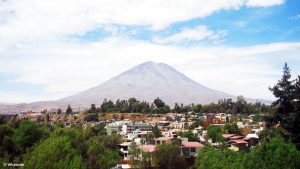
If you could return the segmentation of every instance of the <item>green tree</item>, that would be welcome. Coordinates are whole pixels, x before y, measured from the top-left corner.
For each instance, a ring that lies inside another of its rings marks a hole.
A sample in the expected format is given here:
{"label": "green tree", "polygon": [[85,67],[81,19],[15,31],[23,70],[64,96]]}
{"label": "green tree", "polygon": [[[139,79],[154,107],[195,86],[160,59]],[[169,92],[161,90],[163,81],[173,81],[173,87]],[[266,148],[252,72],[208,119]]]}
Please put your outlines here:
{"label": "green tree", "polygon": [[139,163],[139,169],[151,169],[151,154],[147,152],[141,152],[141,161]]}
{"label": "green tree", "polygon": [[136,143],[134,142],[133,141],[129,148],[130,161],[131,161],[132,168],[135,168],[133,169],[140,167],[138,166],[139,162],[139,158],[140,152],[138,147]]}
{"label": "green tree", "polygon": [[91,169],[109,169],[116,165],[119,159],[119,155],[117,151],[113,151],[107,148],[105,148],[103,144],[96,139],[93,139],[88,142],[87,159],[87,167]]}
{"label": "green tree", "polygon": [[227,134],[241,134],[241,131],[238,127],[236,123],[230,124],[231,123],[226,123],[224,127],[224,133]]}
{"label": "green tree", "polygon": [[7,124],[4,124],[0,125],[0,147],[2,144],[3,140],[5,136],[11,136],[13,133],[13,129]]}
{"label": "green tree", "polygon": [[206,134],[207,139],[212,139],[212,143],[218,142],[222,142],[223,140],[222,132],[222,128],[220,126],[210,125],[207,130],[207,136]]}
{"label": "green tree", "polygon": [[26,120],[25,120],[21,122],[18,128],[16,128],[13,134],[13,139],[17,144],[20,148],[22,152],[25,152],[26,148],[28,148],[32,146],[37,142],[43,137],[43,130],[37,126],[38,125],[34,122]]}
{"label": "green tree", "polygon": [[70,139],[67,137],[53,137],[45,140],[38,145],[32,152],[27,155],[26,155],[24,168],[27,169],[45,169],[43,168],[52,169],[70,169],[68,168],[77,169],[82,169],[86,167],[82,164],[82,160],[80,156],[77,152],[72,146]]}
{"label": "green tree", "polygon": [[85,115],[84,120],[89,122],[90,121],[99,121],[98,113],[88,113],[86,114]]}
{"label": "green tree", "polygon": [[89,113],[97,114],[98,112],[95,104],[91,104],[91,108],[86,112]]}
{"label": "green tree", "polygon": [[155,126],[152,128],[152,132],[155,138],[162,137],[162,133],[161,132],[158,128],[159,127]]}
{"label": "green tree", "polygon": [[225,151],[216,150],[212,147],[206,146],[200,150],[200,152],[195,162],[194,167],[196,169],[203,169],[207,168],[212,169],[242,169],[243,167],[239,161],[239,159],[243,158],[243,154],[230,151],[231,150],[223,150]]}
{"label": "green tree", "polygon": [[270,89],[273,93],[273,94],[277,99],[273,104],[278,106],[275,112],[272,116],[266,118],[267,126],[271,127],[275,125],[278,125],[287,131],[286,139],[290,137],[292,138],[292,140],[297,146],[300,150],[300,132],[298,129],[300,126],[300,112],[299,105],[300,101],[299,86],[300,85],[299,78],[295,80],[291,80],[290,69],[285,62],[283,69],[283,74],[281,80],[279,80],[277,84]]}
{"label": "green tree", "polygon": [[195,142],[200,140],[199,139],[198,136],[191,132],[191,131],[188,131],[184,132],[178,132],[178,134],[176,135],[183,137],[188,138],[188,142],[189,141]]}
{"label": "green tree", "polygon": [[51,133],[51,137],[60,137],[58,136],[64,137],[68,137],[71,141],[71,142],[74,147],[78,147],[79,145],[83,144],[84,140],[85,140],[84,137],[82,130],[79,128],[71,127],[69,128],[59,128],[55,129],[53,133]]}
{"label": "green tree", "polygon": [[155,167],[155,168],[162,169],[172,169],[185,168],[185,162],[184,158],[181,154],[181,151],[179,146],[175,144],[162,144],[158,146],[157,145],[156,150],[153,155],[153,159]]}
{"label": "green tree", "polygon": [[286,143],[285,142],[282,138],[275,138],[268,142],[267,142],[263,144],[252,152],[246,156],[244,163],[245,168],[250,168],[271,169],[277,169],[281,168],[290,169],[295,169],[300,167],[300,152],[296,149],[295,145],[290,142]]}
{"label": "green tree", "polygon": [[118,150],[118,146],[122,141],[123,143],[123,140],[121,136],[117,134],[114,134],[114,133],[110,135],[100,135],[95,138],[100,142],[106,147],[111,149],[112,150]]}
{"label": "green tree", "polygon": [[195,169],[201,169],[205,168],[214,169],[251,169],[255,168],[264,169],[279,169],[283,168],[288,169],[294,169],[299,168],[300,164],[300,152],[296,149],[295,145],[290,142],[286,143],[282,138],[274,138],[269,142],[265,142],[249,153],[235,152],[225,149],[221,151],[215,149],[211,147],[205,147],[201,149],[194,166]]}
{"label": "green tree", "polygon": [[71,104],[69,104],[66,110],[66,114],[72,114],[73,110],[70,105]]}
{"label": "green tree", "polygon": [[166,106],[165,102],[163,102],[159,97],[157,98],[153,101],[153,102],[157,108],[160,108]]}

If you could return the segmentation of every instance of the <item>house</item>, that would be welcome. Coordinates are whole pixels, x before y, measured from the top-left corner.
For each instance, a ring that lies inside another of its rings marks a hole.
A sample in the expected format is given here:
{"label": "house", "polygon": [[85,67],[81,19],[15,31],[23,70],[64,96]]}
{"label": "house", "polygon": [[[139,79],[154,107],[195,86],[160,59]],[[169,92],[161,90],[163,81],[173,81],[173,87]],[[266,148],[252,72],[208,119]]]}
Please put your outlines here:
{"label": "house", "polygon": [[174,139],[175,141],[175,138],[167,137],[158,137],[160,138],[156,138],[155,141],[155,145],[159,145],[165,143],[172,143],[173,141]]}
{"label": "house", "polygon": [[242,133],[243,136],[247,136],[252,130],[252,128],[243,128],[241,129]]}
{"label": "house", "polygon": [[248,142],[244,141],[246,140],[239,139],[237,140],[233,140],[229,141],[229,144],[232,145],[228,148],[233,151],[238,151],[247,150],[248,148]]}
{"label": "house", "polygon": [[222,134],[223,138],[227,141],[230,141],[230,138],[234,136],[236,136],[236,134]]}
{"label": "house", "polygon": [[181,146],[181,151],[184,157],[187,158],[195,157],[200,150],[200,148],[204,147],[205,146],[198,142],[192,142],[182,141]]}
{"label": "house", "polygon": [[124,161],[125,160],[129,160],[130,159],[128,154],[129,152],[129,148],[131,144],[131,142],[125,142],[120,144],[119,143],[120,153],[120,154]]}
{"label": "house", "polygon": [[256,146],[259,142],[259,138],[258,134],[254,131],[253,131],[248,134],[247,135],[247,136],[243,139],[249,143],[249,147],[254,146]]}
{"label": "house", "polygon": [[147,123],[134,123],[132,124],[128,124],[122,125],[122,132],[123,134],[132,133],[134,131],[152,131],[152,126],[151,126]]}

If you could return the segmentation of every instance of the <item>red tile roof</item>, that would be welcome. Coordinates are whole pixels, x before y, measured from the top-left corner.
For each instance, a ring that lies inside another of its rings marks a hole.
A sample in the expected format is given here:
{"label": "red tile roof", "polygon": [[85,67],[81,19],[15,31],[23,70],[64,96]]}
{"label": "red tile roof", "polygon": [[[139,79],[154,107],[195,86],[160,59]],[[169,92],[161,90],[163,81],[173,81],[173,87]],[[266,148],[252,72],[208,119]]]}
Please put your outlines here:
{"label": "red tile roof", "polygon": [[242,135],[246,136],[248,134],[252,131],[252,128],[243,128],[241,129],[242,131]]}
{"label": "red tile roof", "polygon": [[240,139],[244,137],[245,136],[236,135],[229,138],[233,140],[236,139]]}
{"label": "red tile roof", "polygon": [[222,136],[226,139],[232,137],[237,135],[235,134],[223,134]]}

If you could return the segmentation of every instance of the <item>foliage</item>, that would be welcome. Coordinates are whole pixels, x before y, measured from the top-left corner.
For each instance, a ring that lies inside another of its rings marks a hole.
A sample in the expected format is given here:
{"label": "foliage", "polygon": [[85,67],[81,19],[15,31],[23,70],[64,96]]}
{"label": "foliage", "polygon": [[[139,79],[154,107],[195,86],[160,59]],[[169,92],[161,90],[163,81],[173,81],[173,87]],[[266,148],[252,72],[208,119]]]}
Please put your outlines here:
{"label": "foliage", "polygon": [[152,128],[152,132],[155,138],[162,137],[162,133],[161,132],[158,128],[159,127],[155,126]]}
{"label": "foliage", "polygon": [[55,129],[53,133],[50,135],[53,137],[57,137],[61,136],[68,137],[71,141],[72,145],[75,147],[80,146],[78,145],[83,144],[84,140],[84,137],[82,133],[81,129],[73,127],[69,127],[71,128],[59,128]]}
{"label": "foliage", "polygon": [[104,145],[96,139],[92,139],[88,142],[88,146],[87,155],[88,157],[86,161],[87,161],[87,167],[91,169],[109,169],[116,165],[119,159],[119,155],[117,151],[113,151],[104,147]]}
{"label": "foliage", "polygon": [[244,163],[245,163],[245,168],[251,168],[272,169],[276,169],[281,168],[290,169],[299,168],[300,166],[300,152],[296,149],[295,145],[290,142],[286,143],[285,143],[283,139],[279,138],[273,138],[269,143],[265,143],[246,156]]}
{"label": "foliage", "polygon": [[275,128],[276,127],[273,127],[266,129],[258,133],[260,142],[268,142],[272,140],[273,138],[280,137],[284,138],[288,134],[286,130],[282,129],[281,127]]}
{"label": "foliage", "polygon": [[238,154],[235,152],[234,152],[227,150],[222,151],[218,150],[216,150],[212,147],[205,147],[200,150],[200,152],[198,158],[196,159],[195,166],[196,169],[203,169],[207,168],[212,169],[233,169],[234,163],[239,159],[237,158],[241,158],[242,154]]}
{"label": "foliage", "polygon": [[170,169],[185,168],[185,162],[184,157],[181,155],[181,151],[178,145],[172,144],[162,144],[158,146],[157,145],[155,153],[153,155],[155,168],[162,169]]}
{"label": "foliage", "polygon": [[241,134],[241,131],[238,127],[236,123],[230,124],[231,123],[226,123],[224,127],[224,134]]}
{"label": "foliage", "polygon": [[147,152],[141,152],[141,160],[138,165],[138,168],[141,169],[151,169],[151,154]]}
{"label": "foliage", "polygon": [[266,169],[281,169],[279,168],[291,169],[300,168],[300,152],[296,149],[295,145],[289,142],[287,144],[284,140],[280,138],[274,138],[269,142],[265,142],[260,146],[253,151],[249,153],[235,152],[228,150],[222,150],[224,151],[216,150],[211,147],[206,147],[201,149],[199,155],[196,160],[194,167],[196,169],[210,168],[211,169],[251,169],[255,168]]}
{"label": "foliage", "polygon": [[96,137],[96,139],[104,145],[104,146],[113,150],[117,150],[118,149],[118,145],[123,142],[123,140],[121,136],[117,134],[114,134],[114,133],[110,135],[101,135]]}
{"label": "foliage", "polygon": [[73,110],[69,104],[66,110],[66,114],[72,114]]}
{"label": "foliage", "polygon": [[191,142],[199,141],[199,138],[196,136],[198,135],[196,135],[190,131],[186,131],[188,132],[178,132],[177,135],[183,137],[188,138],[188,141],[193,141]]}
{"label": "foliage", "polygon": [[218,142],[222,142],[223,140],[222,132],[222,128],[220,126],[210,125],[207,130],[207,139],[212,139],[212,143]]}
{"label": "foliage", "polygon": [[133,141],[129,148],[130,161],[131,161],[132,168],[138,168],[139,161],[137,160],[139,160],[139,156],[140,152],[136,143],[134,142]]}
{"label": "foliage", "polygon": [[283,73],[282,78],[278,81],[279,82],[270,89],[273,93],[273,94],[277,99],[273,104],[278,106],[275,112],[272,116],[268,116],[265,118],[268,127],[276,126],[276,125],[287,131],[286,139],[290,136],[292,140],[297,146],[300,150],[300,129],[299,131],[300,123],[300,93],[299,95],[300,87],[300,75],[296,80],[291,80],[290,70],[286,63],[283,68]]}
{"label": "foliage", "polygon": [[32,146],[41,139],[43,135],[43,131],[42,129],[38,127],[36,123],[31,121],[25,120],[20,123],[18,128],[15,129],[12,137],[16,144],[20,147],[21,151],[25,152],[27,148],[29,148]]}
{"label": "foliage", "polygon": [[82,162],[82,160],[80,156],[72,146],[70,139],[67,137],[60,137],[62,136],[58,137],[49,138],[44,141],[39,145],[30,153],[26,156],[24,168],[27,169],[41,169],[45,168],[50,169],[58,169],[56,168],[65,169],[71,168],[76,169],[81,169],[85,168]]}
{"label": "foliage", "polygon": [[89,113],[85,115],[84,120],[89,122],[90,121],[99,121],[98,113]]}
{"label": "foliage", "polygon": [[201,125],[202,120],[198,119],[196,119],[190,127],[189,125],[189,129],[194,129]]}

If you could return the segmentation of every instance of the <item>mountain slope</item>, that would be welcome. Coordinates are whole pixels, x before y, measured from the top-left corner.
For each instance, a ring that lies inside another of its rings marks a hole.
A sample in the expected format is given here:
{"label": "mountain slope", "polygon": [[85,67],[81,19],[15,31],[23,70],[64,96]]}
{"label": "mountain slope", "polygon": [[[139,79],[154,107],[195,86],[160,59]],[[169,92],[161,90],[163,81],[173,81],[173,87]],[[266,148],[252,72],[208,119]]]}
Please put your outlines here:
{"label": "mountain slope", "polygon": [[234,98],[234,96],[218,91],[206,87],[196,82],[169,66],[163,63],[147,62],[140,64],[100,85],[75,95],[58,100],[58,102],[61,102],[79,105],[84,105],[94,103],[99,103],[106,98],[114,101],[117,99],[127,99],[131,97],[134,97],[140,100],[145,100],[151,102],[157,97],[159,97],[167,103],[173,106],[175,102],[188,104],[191,103],[207,103],[216,102],[220,99],[225,98]]}

